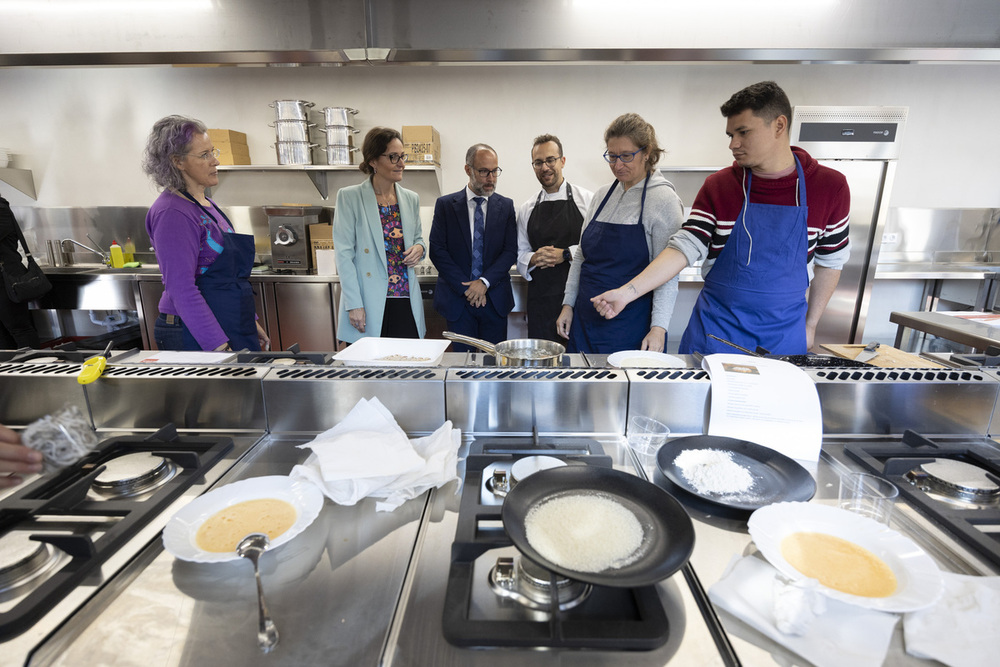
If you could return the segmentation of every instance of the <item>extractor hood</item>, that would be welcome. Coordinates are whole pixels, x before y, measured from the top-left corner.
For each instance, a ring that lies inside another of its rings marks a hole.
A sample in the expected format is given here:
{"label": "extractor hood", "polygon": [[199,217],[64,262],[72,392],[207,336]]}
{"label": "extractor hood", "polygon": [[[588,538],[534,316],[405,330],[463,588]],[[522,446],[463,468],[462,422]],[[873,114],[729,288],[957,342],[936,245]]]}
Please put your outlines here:
{"label": "extractor hood", "polygon": [[935,0],[696,0],[507,0],[489,3],[445,0],[0,0],[0,66],[180,64],[303,65],[494,63],[661,62],[856,63],[1000,62],[1000,2],[989,0],[942,2]]}

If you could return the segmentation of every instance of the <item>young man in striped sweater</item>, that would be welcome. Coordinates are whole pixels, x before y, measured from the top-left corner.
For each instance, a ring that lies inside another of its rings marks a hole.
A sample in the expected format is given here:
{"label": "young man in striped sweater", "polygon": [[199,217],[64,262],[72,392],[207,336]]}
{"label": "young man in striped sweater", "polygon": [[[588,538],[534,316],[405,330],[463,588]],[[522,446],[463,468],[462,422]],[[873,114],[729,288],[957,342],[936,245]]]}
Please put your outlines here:
{"label": "young man in striped sweater", "polygon": [[644,271],[623,286],[593,298],[596,309],[605,317],[613,318],[632,300],[670,279],[686,267],[702,259],[705,283],[679,347],[681,353],[733,352],[732,348],[707,336],[713,334],[747,348],[763,347],[776,354],[804,354],[813,344],[816,327],[837,284],[850,252],[849,231],[850,194],[845,176],[818,163],[802,149],[790,146],[791,105],[778,84],[767,80],[738,91],[721,107],[735,163],[707,178],[696,198],[689,218],[656,259]]}

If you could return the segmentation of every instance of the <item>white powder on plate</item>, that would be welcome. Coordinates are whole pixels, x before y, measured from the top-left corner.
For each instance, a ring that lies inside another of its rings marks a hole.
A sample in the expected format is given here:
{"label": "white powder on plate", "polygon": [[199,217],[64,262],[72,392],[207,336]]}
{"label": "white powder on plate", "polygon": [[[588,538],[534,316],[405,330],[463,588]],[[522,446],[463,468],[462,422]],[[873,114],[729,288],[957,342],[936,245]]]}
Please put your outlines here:
{"label": "white powder on plate", "polygon": [[637,560],[644,533],[641,524],[632,511],[610,497],[595,493],[581,493],[554,497],[530,509],[525,518],[526,537],[529,543],[542,557],[562,567],[580,572],[601,572],[609,569],[622,567]]}
{"label": "white powder on plate", "polygon": [[700,494],[725,495],[741,494],[749,490],[753,485],[753,478],[747,469],[733,460],[731,452],[712,449],[683,450],[674,460],[674,465],[678,467],[686,481]]}

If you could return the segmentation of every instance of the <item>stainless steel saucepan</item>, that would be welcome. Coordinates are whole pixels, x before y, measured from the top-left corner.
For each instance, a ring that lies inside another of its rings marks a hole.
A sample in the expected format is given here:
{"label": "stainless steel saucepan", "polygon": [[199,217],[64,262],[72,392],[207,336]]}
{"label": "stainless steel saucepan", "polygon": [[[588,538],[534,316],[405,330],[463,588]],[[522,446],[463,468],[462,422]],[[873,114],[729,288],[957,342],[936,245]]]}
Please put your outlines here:
{"label": "stainless steel saucepan", "polygon": [[515,339],[504,341],[495,345],[487,341],[446,331],[441,334],[446,339],[473,346],[495,357],[498,366],[556,366],[567,349],[559,343],[542,339]]}

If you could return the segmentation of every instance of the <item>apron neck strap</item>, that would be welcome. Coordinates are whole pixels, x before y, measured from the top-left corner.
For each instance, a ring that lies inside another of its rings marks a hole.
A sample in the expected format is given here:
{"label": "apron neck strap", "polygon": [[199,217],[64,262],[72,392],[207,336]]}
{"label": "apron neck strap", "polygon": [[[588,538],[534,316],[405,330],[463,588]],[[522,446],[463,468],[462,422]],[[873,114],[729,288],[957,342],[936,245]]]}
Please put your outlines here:
{"label": "apron neck strap", "polygon": [[[181,190],[181,194],[194,203],[206,213],[216,224],[220,224],[218,219],[213,214],[211,210],[200,203],[186,190]],[[219,209],[209,198],[209,201],[214,209],[221,215],[228,225],[231,232],[236,230],[229,219],[221,209]]]}
{"label": "apron neck strap", "polygon": [[[642,225],[642,224],[647,187],[650,177],[648,172],[645,178],[644,177],[640,206],[640,212],[637,224]],[[601,212],[612,194],[620,182],[616,179],[602,201],[595,213],[591,221],[592,223]]]}
{"label": "apron neck strap", "polygon": [[[793,154],[793,158],[795,162],[797,178],[796,206],[807,206],[805,180],[804,171],[798,157]],[[749,196],[752,184],[752,170],[745,169],[746,178],[745,199],[745,206],[749,200]]]}

